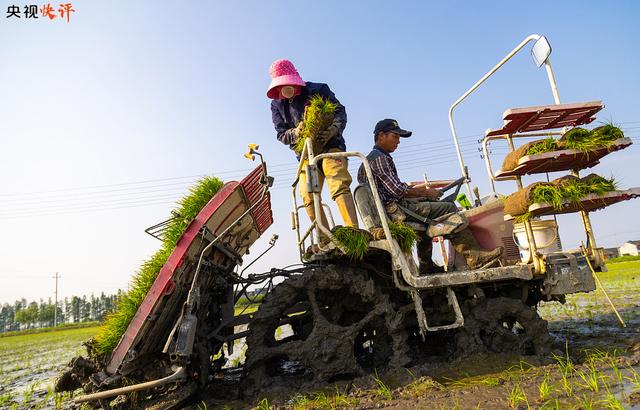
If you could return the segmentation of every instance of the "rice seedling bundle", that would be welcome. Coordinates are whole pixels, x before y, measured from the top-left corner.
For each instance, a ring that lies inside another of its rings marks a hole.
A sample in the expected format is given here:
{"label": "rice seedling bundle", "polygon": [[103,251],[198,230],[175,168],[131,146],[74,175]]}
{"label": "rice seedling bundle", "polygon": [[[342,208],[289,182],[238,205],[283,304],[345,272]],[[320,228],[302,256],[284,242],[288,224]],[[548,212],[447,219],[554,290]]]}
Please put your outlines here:
{"label": "rice seedling bundle", "polygon": [[206,177],[199,180],[196,185],[190,188],[188,194],[179,201],[174,211],[175,217],[164,232],[163,241],[160,249],[150,258],[142,263],[142,265],[132,278],[129,289],[120,299],[116,311],[107,316],[94,341],[90,342],[89,354],[98,359],[103,358],[111,353],[118,343],[148,292],[161,269],[164,265],[174,249],[178,240],[182,235],[189,224],[209,201],[223,186],[223,182],[214,177]]}
{"label": "rice seedling bundle", "polygon": [[392,237],[397,240],[400,246],[401,250],[405,253],[410,253],[413,247],[418,240],[418,236],[415,230],[409,226],[403,223],[389,222],[389,227]]}
{"label": "rice seedling bundle", "polygon": [[561,209],[563,202],[568,201],[574,203],[578,203],[586,196],[592,194],[600,195],[617,189],[617,184],[613,178],[608,179],[595,174],[591,174],[583,178],[579,178],[572,176],[566,176],[555,180],[550,183],[535,183],[509,196],[505,202],[505,213],[519,217],[517,222],[522,222],[522,220],[530,219],[531,215],[528,212],[528,207],[533,203],[550,203],[557,210]]}
{"label": "rice seedling bundle", "polygon": [[526,151],[526,155],[534,155],[554,151],[559,149],[558,142],[554,138],[550,137],[539,141],[535,141]]}
{"label": "rice seedling bundle", "polygon": [[[331,125],[333,121],[335,112],[337,108],[337,104],[319,95],[315,95],[310,98],[310,105],[306,108],[304,116],[304,126],[301,134],[296,143],[295,148],[296,153],[300,154],[304,147],[306,140],[311,139],[314,143],[317,139],[318,135]],[[318,144],[313,146],[314,152],[317,155],[326,141],[318,141]]]}
{"label": "rice seedling bundle", "polygon": [[574,149],[582,151],[590,151],[604,147],[608,147],[611,145],[617,140],[624,137],[623,131],[611,124],[608,124],[603,126],[595,128],[591,131],[578,127],[572,129],[563,135],[560,141],[563,141],[568,149]]}
{"label": "rice seedling bundle", "polygon": [[371,235],[367,232],[353,227],[341,226],[333,228],[332,233],[335,238],[346,251],[346,255],[353,260],[362,260],[369,248],[369,242],[371,239]]}
{"label": "rice seedling bundle", "polygon": [[544,139],[530,142],[521,146],[517,149],[511,152],[506,156],[502,166],[502,170],[507,171],[515,169],[518,165],[520,159],[525,156],[534,155],[565,149],[573,149],[586,152],[601,148],[608,148],[617,140],[624,137],[623,132],[617,127],[611,124],[609,124],[595,128],[590,131],[580,127],[576,127],[568,131],[558,140],[551,137]]}

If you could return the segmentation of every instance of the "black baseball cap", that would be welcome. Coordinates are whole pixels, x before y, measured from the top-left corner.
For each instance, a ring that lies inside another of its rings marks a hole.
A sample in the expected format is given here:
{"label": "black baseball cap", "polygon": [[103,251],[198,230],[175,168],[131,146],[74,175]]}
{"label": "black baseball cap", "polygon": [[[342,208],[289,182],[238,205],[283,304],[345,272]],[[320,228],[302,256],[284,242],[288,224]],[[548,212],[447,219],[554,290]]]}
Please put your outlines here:
{"label": "black baseball cap", "polygon": [[410,137],[412,134],[412,132],[400,128],[397,121],[393,119],[385,119],[378,122],[375,127],[374,132],[374,136],[376,136],[381,132],[393,132],[397,134],[402,137]]}

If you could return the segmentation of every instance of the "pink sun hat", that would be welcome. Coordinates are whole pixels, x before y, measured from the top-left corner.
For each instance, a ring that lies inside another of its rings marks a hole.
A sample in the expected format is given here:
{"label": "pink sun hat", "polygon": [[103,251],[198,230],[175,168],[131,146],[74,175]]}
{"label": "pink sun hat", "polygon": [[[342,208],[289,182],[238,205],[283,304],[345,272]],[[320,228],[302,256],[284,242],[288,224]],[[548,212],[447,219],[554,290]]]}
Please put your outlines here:
{"label": "pink sun hat", "polygon": [[307,84],[302,79],[291,61],[285,59],[281,59],[273,62],[270,67],[269,72],[272,79],[267,92],[267,97],[271,99],[275,99],[279,98],[279,87],[287,85],[294,85],[303,87]]}

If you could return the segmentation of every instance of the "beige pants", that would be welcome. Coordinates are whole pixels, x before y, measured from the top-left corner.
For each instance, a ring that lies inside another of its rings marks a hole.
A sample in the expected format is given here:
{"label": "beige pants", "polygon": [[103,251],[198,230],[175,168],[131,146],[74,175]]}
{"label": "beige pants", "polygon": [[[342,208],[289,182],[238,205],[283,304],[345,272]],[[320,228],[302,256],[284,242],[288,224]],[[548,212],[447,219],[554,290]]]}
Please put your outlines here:
{"label": "beige pants", "polygon": [[[348,170],[348,162],[347,158],[324,158],[321,167],[319,174],[319,184],[321,188],[326,180],[332,200],[335,200],[338,196],[351,193],[350,186],[352,178]],[[300,193],[305,207],[311,219],[315,219],[315,213],[313,209],[313,194],[307,191],[307,184],[306,169],[307,161],[305,161],[299,179]],[[335,148],[327,152],[343,152],[339,149]]]}

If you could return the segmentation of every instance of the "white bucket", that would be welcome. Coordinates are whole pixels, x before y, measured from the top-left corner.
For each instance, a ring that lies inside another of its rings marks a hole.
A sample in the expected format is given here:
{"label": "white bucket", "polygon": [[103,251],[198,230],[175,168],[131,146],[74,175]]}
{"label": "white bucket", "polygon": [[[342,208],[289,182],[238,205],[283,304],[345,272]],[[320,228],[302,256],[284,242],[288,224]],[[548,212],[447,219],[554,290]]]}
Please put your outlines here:
{"label": "white bucket", "polygon": [[[534,239],[538,252],[542,254],[547,254],[561,250],[561,244],[555,219],[549,220],[530,220],[532,228]],[[514,235],[514,240],[520,251],[521,261],[527,262],[530,254],[529,249],[529,244],[525,228],[524,223],[514,223],[513,233]]]}

